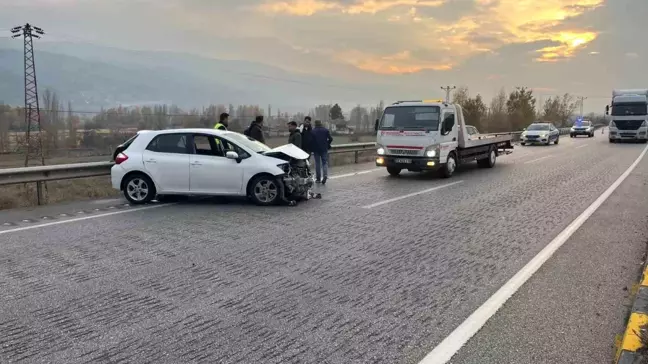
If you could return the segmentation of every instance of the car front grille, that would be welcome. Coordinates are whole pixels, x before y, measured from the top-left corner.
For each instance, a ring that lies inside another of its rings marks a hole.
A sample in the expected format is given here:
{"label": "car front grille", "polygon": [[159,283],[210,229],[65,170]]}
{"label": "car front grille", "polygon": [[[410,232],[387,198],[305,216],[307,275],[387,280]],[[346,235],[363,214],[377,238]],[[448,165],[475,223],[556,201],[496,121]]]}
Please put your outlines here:
{"label": "car front grille", "polygon": [[617,128],[621,130],[635,130],[639,129],[644,120],[614,120],[614,124],[615,123]]}
{"label": "car front grille", "polygon": [[419,154],[419,150],[399,149],[389,149],[388,151],[390,155],[398,155],[415,156]]}
{"label": "car front grille", "polygon": [[529,135],[525,138],[530,139],[537,139],[540,137],[537,135]]}

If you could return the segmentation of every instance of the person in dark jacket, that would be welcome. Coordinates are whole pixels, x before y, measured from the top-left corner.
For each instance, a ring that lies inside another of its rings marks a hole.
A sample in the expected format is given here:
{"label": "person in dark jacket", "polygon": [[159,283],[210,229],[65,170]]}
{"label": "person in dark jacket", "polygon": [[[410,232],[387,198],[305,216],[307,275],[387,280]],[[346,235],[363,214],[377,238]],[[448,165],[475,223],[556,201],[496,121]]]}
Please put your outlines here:
{"label": "person in dark jacket", "polygon": [[298,128],[297,122],[293,121],[288,122],[288,127],[290,134],[289,133],[288,143],[289,143],[293,144],[299,148],[302,148],[302,136]]}
{"label": "person in dark jacket", "polygon": [[313,141],[312,130],[311,117],[307,115],[304,119],[304,123],[302,131],[302,149],[310,155],[312,155],[312,147]]}
{"label": "person in dark jacket", "polygon": [[315,126],[311,132],[313,138],[312,143],[312,150],[315,159],[316,175],[316,182],[324,184],[327,182],[328,151],[331,147],[333,139],[328,129],[323,126],[320,120],[315,120]]}
{"label": "person in dark jacket", "polygon": [[264,119],[262,115],[256,117],[249,127],[247,135],[256,140],[260,142],[265,144],[265,139],[263,133],[263,127]]}

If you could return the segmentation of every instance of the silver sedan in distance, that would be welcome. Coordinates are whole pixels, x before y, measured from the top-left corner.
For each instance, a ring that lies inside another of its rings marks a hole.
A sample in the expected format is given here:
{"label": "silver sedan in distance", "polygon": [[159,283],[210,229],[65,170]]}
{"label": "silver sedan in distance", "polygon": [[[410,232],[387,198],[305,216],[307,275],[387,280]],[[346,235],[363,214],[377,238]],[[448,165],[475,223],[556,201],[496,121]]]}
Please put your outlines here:
{"label": "silver sedan in distance", "polygon": [[524,130],[521,136],[521,145],[532,144],[542,144],[549,145],[553,142],[554,144],[558,144],[559,142],[560,131],[551,123],[533,123]]}

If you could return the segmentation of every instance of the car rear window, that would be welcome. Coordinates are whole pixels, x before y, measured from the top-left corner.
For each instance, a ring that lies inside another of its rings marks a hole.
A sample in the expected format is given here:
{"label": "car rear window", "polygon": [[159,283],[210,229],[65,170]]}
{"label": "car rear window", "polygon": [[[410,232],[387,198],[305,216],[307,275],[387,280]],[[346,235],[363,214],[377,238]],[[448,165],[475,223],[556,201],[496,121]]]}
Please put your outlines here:
{"label": "car rear window", "polygon": [[126,150],[135,140],[139,135],[140,134],[135,134],[134,136],[130,138],[120,146],[124,149],[121,150]]}

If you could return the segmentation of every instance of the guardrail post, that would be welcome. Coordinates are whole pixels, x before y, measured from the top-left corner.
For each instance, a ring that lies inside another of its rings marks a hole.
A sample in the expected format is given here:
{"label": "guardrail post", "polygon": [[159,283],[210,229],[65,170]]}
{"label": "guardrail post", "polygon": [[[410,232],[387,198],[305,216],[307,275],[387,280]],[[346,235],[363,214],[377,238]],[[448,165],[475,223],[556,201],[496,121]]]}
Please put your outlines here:
{"label": "guardrail post", "polygon": [[37,199],[37,205],[42,205],[43,199],[43,194],[42,183],[43,182],[39,181],[37,183],[36,181]]}
{"label": "guardrail post", "polygon": [[358,163],[359,153],[360,152],[356,151],[354,153],[354,163],[356,164]]}

